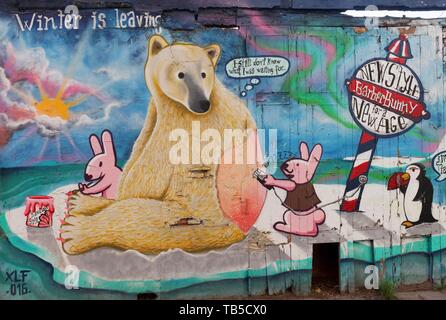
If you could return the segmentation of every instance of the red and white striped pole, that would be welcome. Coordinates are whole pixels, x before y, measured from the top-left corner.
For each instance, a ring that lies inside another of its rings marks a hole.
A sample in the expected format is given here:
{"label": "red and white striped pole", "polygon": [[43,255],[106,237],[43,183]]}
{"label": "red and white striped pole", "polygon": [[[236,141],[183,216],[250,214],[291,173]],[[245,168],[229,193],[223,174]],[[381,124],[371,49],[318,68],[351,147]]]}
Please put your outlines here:
{"label": "red and white striped pole", "polygon": [[[346,186],[343,199],[340,208],[341,211],[352,212],[359,210],[363,190],[368,178],[367,177],[376,147],[378,139],[375,135],[363,130],[361,136],[353,165],[346,183]],[[386,50],[388,51],[387,60],[395,62],[404,65],[407,59],[413,58],[412,57],[409,44],[407,40],[407,35],[401,33],[400,37],[394,40],[387,46]]]}
{"label": "red and white striped pole", "polygon": [[376,147],[378,139],[377,137],[363,130],[362,132],[355,159],[347,181],[343,200],[341,204],[340,210],[348,212],[358,211],[362,194],[365,184],[367,181],[367,176]]}

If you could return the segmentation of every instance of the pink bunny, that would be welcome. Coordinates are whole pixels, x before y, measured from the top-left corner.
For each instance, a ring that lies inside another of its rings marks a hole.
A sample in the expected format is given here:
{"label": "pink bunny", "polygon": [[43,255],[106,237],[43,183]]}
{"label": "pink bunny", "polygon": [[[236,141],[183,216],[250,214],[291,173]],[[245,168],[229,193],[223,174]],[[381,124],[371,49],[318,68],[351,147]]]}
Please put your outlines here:
{"label": "pink bunny", "polygon": [[313,237],[318,235],[318,225],[325,221],[325,212],[316,206],[321,202],[318,197],[311,181],[321,159],[323,149],[320,144],[315,145],[310,154],[307,144],[301,141],[300,148],[301,158],[292,158],[288,160],[281,165],[281,170],[288,179],[284,180],[280,179],[276,179],[272,176],[268,175],[260,181],[267,188],[277,187],[287,191],[286,199],[282,204],[288,209],[284,212],[283,221],[275,222],[274,229],[284,232],[301,236],[311,236]]}
{"label": "pink bunny", "polygon": [[94,157],[90,159],[85,168],[84,178],[87,184],[79,183],[78,186],[81,192],[88,195],[101,193],[102,196],[108,199],[115,199],[117,195],[119,181],[123,170],[116,165],[116,156],[112,134],[109,130],[104,130],[101,137],[102,141],[102,145],[97,136],[93,134],[90,137],[90,145],[93,151]]}

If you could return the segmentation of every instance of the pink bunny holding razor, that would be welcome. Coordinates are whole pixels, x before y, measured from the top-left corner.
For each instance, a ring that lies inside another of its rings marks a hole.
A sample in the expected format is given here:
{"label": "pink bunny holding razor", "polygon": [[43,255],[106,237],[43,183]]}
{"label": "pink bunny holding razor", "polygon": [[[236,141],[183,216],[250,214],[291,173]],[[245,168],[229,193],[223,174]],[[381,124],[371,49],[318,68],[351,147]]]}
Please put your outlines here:
{"label": "pink bunny holding razor", "polygon": [[325,212],[316,206],[321,202],[317,195],[313,185],[311,181],[317,168],[322,156],[323,150],[320,144],[315,145],[310,154],[307,144],[301,141],[300,148],[301,158],[292,158],[288,160],[281,165],[281,170],[288,179],[277,179],[270,175],[258,180],[269,189],[275,187],[283,189],[287,191],[286,199],[281,204],[287,208],[283,215],[283,221],[275,222],[274,229],[287,233],[303,236],[308,236],[313,237],[318,235],[318,225],[325,221]]}
{"label": "pink bunny holding razor", "polygon": [[94,134],[90,135],[90,143],[94,156],[90,159],[85,168],[84,178],[87,184],[81,183],[78,184],[79,190],[84,194],[89,195],[102,193],[101,194],[104,198],[111,199],[115,199],[117,195],[119,182],[123,170],[117,166],[116,157],[112,134],[109,130],[104,130],[101,137],[102,143],[100,142],[98,137]]}

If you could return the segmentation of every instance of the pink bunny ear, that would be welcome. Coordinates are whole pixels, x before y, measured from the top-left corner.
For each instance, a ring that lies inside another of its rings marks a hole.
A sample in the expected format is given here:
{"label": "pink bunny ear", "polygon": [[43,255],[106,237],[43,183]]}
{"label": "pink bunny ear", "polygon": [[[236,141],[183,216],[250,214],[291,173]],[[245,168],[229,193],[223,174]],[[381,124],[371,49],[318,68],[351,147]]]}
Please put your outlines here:
{"label": "pink bunny ear", "polygon": [[320,144],[316,144],[313,148],[310,155],[308,160],[307,175],[308,179],[312,179],[321,159],[323,150],[322,146]]}
{"label": "pink bunny ear", "polygon": [[301,142],[300,147],[300,149],[301,159],[306,160],[310,159],[309,158],[309,150],[307,144],[305,142]]}
{"label": "pink bunny ear", "polygon": [[310,161],[315,161],[319,162],[322,156],[323,150],[322,145],[320,144],[316,144],[313,148],[311,152],[310,159]]}
{"label": "pink bunny ear", "polygon": [[92,134],[89,139],[91,148],[92,148],[93,154],[95,155],[99,154],[103,152],[102,147],[100,143],[99,139],[96,135]]}
{"label": "pink bunny ear", "polygon": [[104,149],[104,153],[108,156],[113,157],[114,160],[115,158],[115,154],[113,138],[111,132],[108,130],[104,130],[102,134],[102,144]]}

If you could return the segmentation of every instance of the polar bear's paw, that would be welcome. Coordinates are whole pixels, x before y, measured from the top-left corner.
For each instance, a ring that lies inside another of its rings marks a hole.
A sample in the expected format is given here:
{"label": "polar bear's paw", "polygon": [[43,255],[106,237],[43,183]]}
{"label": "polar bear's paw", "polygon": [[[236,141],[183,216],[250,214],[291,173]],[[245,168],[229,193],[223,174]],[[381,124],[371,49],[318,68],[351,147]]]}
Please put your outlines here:
{"label": "polar bear's paw", "polygon": [[99,241],[100,237],[98,234],[98,228],[95,228],[95,224],[92,220],[92,217],[83,215],[72,215],[68,214],[61,222],[60,236],[58,240],[61,241],[64,252],[71,255],[79,254],[100,246]]}
{"label": "polar bear's paw", "polygon": [[107,199],[100,197],[96,197],[85,195],[81,193],[75,193],[68,196],[67,207],[70,215],[92,215],[100,211],[114,202],[113,200]]}

